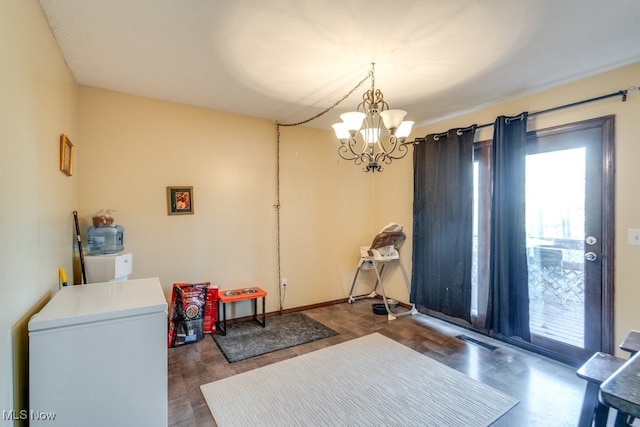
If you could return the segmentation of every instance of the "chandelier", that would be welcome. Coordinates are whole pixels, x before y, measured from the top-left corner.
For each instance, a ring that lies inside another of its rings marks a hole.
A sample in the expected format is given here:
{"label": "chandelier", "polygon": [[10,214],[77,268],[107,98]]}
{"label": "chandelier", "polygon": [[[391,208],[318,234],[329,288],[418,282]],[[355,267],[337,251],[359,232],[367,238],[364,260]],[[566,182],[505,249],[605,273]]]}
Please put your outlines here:
{"label": "chandelier", "polygon": [[336,135],[340,142],[338,153],[345,160],[353,161],[357,165],[364,165],[363,172],[381,172],[384,164],[389,164],[393,161],[405,157],[408,151],[406,140],[410,134],[414,121],[402,121],[408,112],[401,110],[392,110],[384,99],[383,93],[375,87],[375,63],[373,63],[367,78],[371,78],[371,88],[363,94],[362,101],[357,107],[356,111],[344,113],[340,115],[342,122],[332,125]]}

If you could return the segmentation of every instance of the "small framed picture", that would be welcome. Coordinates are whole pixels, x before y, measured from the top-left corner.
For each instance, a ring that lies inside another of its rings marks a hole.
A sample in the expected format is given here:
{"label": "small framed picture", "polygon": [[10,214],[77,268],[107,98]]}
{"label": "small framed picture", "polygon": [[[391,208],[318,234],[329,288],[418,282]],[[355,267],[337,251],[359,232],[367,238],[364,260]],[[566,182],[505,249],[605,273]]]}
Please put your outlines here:
{"label": "small framed picture", "polygon": [[193,186],[167,186],[167,197],[168,215],[194,214],[193,197]]}
{"label": "small framed picture", "polygon": [[60,134],[60,169],[64,174],[68,176],[72,176],[73,170],[73,145],[65,134]]}

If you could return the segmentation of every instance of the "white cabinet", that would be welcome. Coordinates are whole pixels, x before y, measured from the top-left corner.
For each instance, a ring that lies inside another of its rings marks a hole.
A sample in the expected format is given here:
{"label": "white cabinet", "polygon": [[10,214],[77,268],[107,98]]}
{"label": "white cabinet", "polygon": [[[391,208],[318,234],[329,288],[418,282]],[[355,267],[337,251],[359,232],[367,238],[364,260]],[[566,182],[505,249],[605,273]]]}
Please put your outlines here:
{"label": "white cabinet", "polygon": [[114,282],[126,280],[132,272],[132,253],[125,253],[116,255],[92,255],[84,257],[86,274],[88,283]]}
{"label": "white cabinet", "polygon": [[55,414],[55,418],[30,418],[30,425],[75,427],[150,426],[166,427],[168,419],[167,330],[167,304],[159,280],[155,278],[62,287],[46,306],[29,320],[29,376],[30,414]]}

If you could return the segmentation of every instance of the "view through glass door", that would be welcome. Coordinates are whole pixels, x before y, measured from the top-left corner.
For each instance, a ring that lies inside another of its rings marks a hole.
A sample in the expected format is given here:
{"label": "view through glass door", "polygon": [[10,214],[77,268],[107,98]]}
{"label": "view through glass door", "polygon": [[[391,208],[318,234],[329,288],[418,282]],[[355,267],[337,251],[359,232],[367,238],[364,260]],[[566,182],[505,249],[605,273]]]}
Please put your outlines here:
{"label": "view through glass door", "polygon": [[527,155],[526,161],[526,222],[530,304],[529,308],[531,335],[580,348],[584,348],[585,312],[584,240],[585,236],[585,147],[579,147]]}

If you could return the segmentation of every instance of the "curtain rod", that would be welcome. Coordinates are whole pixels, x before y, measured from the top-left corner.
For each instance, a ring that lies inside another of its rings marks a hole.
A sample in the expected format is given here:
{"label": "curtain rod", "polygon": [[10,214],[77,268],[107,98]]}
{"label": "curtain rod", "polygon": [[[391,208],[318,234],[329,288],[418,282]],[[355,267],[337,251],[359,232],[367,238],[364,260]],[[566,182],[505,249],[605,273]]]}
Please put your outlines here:
{"label": "curtain rod", "polygon": [[[608,94],[572,103],[554,107],[536,112],[531,113],[527,116],[530,117],[555,111],[602,100],[613,97],[620,96],[622,97],[622,102],[626,101],[629,92],[634,93],[639,91],[638,86],[634,86],[626,90],[621,90]],[[493,126],[494,122],[477,125],[473,125],[459,130],[464,131],[472,129],[478,129],[486,127]],[[426,140],[426,136],[422,138],[417,138],[413,141],[405,143],[408,145],[411,144],[417,144]],[[437,135],[445,136],[446,132]]]}

